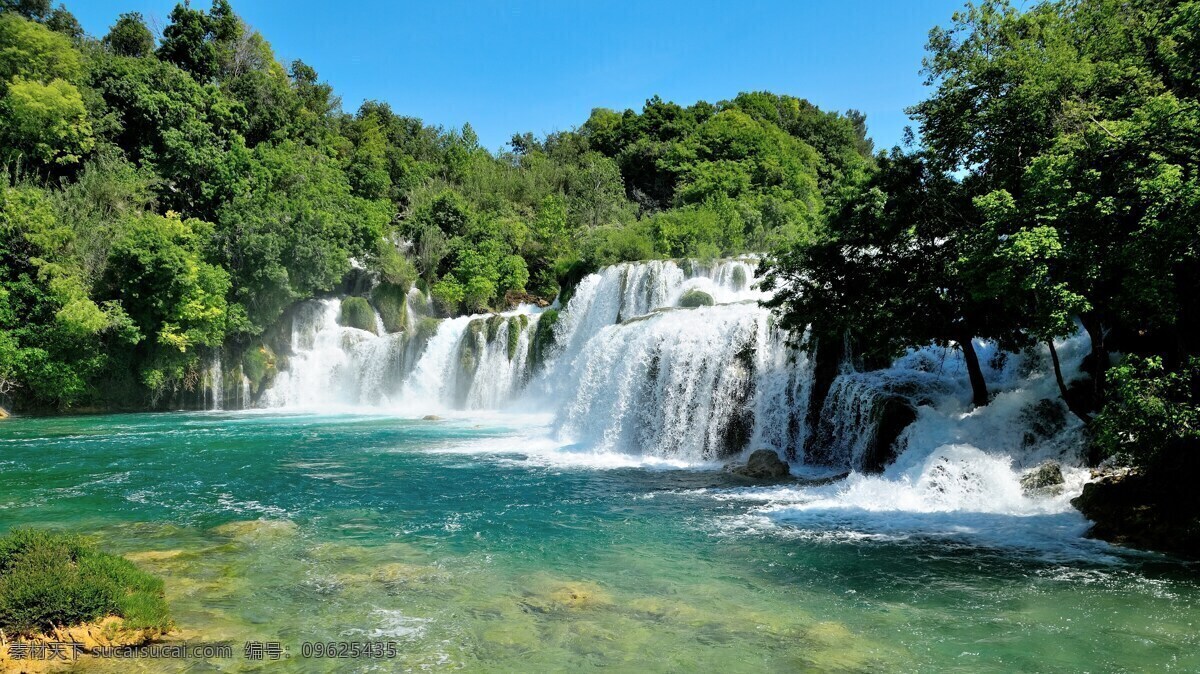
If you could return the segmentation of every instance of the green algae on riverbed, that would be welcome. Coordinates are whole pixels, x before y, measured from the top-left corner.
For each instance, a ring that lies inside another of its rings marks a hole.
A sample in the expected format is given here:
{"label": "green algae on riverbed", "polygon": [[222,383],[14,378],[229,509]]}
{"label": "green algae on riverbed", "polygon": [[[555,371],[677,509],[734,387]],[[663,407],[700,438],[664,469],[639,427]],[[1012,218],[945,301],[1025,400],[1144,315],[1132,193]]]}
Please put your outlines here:
{"label": "green algae on riverbed", "polygon": [[[166,580],[167,597],[184,643],[233,643],[235,658],[210,663],[235,672],[262,666],[242,656],[245,641],[281,642],[290,652],[272,671],[551,670],[895,671],[900,670],[1027,671],[1200,670],[1200,595],[1193,569],[1160,558],[1115,552],[1050,558],[988,539],[847,535],[845,531],[792,531],[784,526],[737,526],[756,506],[740,499],[712,497],[741,489],[723,476],[704,471],[574,467],[521,454],[521,429],[493,419],[431,423],[376,417],[271,416],[258,414],[164,414],[11,420],[0,431],[0,527],[39,526],[83,532]],[[303,642],[390,641],[398,645],[395,659],[304,659]],[[86,660],[80,668],[90,671],[185,671],[196,662]]]}

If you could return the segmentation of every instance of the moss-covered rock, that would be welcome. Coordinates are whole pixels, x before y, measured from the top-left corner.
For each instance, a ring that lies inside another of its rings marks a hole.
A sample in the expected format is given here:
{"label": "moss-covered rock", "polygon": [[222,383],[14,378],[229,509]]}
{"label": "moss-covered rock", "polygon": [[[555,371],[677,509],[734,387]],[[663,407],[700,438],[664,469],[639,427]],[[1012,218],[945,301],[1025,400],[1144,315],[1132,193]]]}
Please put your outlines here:
{"label": "moss-covered rock", "polygon": [[1025,473],[1020,479],[1020,484],[1026,494],[1053,494],[1061,492],[1064,478],[1060,465],[1056,462],[1048,461]]}
{"label": "moss-covered rock", "polygon": [[385,330],[390,333],[394,333],[407,330],[409,326],[407,295],[407,289],[400,285],[385,282],[378,285],[371,292],[370,300],[381,319]]}
{"label": "moss-covered rock", "polygon": [[32,634],[89,623],[111,616],[120,617],[126,628],[168,631],[172,626],[161,579],[139,569],[129,560],[99,551],[78,537],[63,533],[18,529],[0,539],[0,628],[10,634]]}
{"label": "moss-covered rock", "polygon": [[487,340],[489,344],[494,342],[499,333],[500,327],[504,324],[506,319],[502,316],[497,314],[491,316],[486,320]]}
{"label": "moss-covered rock", "polygon": [[414,338],[419,340],[423,343],[426,342],[436,334],[440,324],[440,319],[429,317],[422,317],[416,324],[414,332]]}
{"label": "moss-covered rock", "polygon": [[740,292],[746,288],[748,279],[744,267],[740,266],[735,266],[732,272],[732,279],[733,289]]}
{"label": "moss-covered rock", "polygon": [[376,333],[375,313],[369,301],[362,297],[347,297],[341,304],[341,309],[338,321],[340,325],[367,331],[372,333]]}
{"label": "moss-covered rock", "polygon": [[242,358],[242,372],[249,381],[252,395],[257,396],[270,385],[280,368],[279,359],[273,351],[265,345],[260,344],[247,349]]}
{"label": "moss-covered rock", "polygon": [[703,306],[712,306],[714,301],[711,295],[703,291],[692,289],[685,292],[681,297],[677,305],[684,308],[693,308]]}
{"label": "moss-covered rock", "polygon": [[537,324],[533,338],[530,343],[530,362],[535,366],[542,364],[544,359],[555,344],[555,338],[554,327],[559,319],[559,311],[551,309],[542,313]]}
{"label": "moss-covered rock", "polygon": [[508,319],[507,343],[507,356],[509,361],[513,360],[518,350],[521,335],[528,326],[529,317],[523,314]]}

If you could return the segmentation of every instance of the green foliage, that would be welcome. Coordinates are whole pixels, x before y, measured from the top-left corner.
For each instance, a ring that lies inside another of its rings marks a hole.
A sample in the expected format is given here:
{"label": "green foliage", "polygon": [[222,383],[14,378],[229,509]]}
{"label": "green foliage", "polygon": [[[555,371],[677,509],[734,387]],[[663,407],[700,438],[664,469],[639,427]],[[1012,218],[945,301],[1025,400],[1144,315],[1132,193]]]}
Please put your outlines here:
{"label": "green foliage", "polygon": [[19,528],[0,538],[0,628],[12,633],[48,632],[59,626],[72,626],[113,615],[123,618],[126,626],[136,629],[147,628],[165,630],[172,626],[161,580],[139,569],[126,559],[101,552],[74,535]]}
{"label": "green foliage", "polygon": [[341,304],[341,309],[338,322],[342,325],[374,333],[376,330],[374,309],[365,297],[346,297]]}
{"label": "green foliage", "polygon": [[227,0],[213,0],[211,11],[193,10],[186,4],[177,4],[169,16],[169,23],[163,32],[163,40],[158,50],[158,56],[164,61],[172,63],[189,72],[200,82],[206,82],[233,65],[234,51],[237,42],[242,36],[242,24],[234,14]]}
{"label": "green foliage", "polygon": [[[548,301],[602,265],[631,260],[730,255],[812,237],[829,198],[871,163],[862,115],[823,112],[801,99],[762,93],[685,107],[653,97],[637,112],[596,111],[580,130],[546,135],[516,134],[510,150],[492,153],[482,148],[470,125],[447,130],[395,112],[385,103],[367,100],[353,115],[344,113],[333,89],[302,61],[280,64],[266,39],[243,24],[226,0],[176,5],[157,45],[141,14],[122,13],[100,41],[85,37],[71,13],[41,0],[0,1],[0,159],[14,174],[45,183],[7,188],[6,239],[0,242],[0,394],[19,407],[65,407],[83,403],[131,406],[182,401],[200,379],[200,352],[222,347],[245,353],[296,302],[338,289],[349,271],[362,267],[385,284],[371,296],[388,330],[431,328],[407,316],[406,291],[416,283],[430,290],[441,313],[492,312],[533,295]],[[269,380],[273,365],[250,363],[256,392]]]}
{"label": "green foliage", "polygon": [[31,81],[46,83],[56,80],[75,82],[81,77],[83,70],[83,60],[81,54],[73,46],[70,39],[39,24],[21,17],[14,13],[0,14],[0,82],[7,83],[18,77]]}
{"label": "green foliage", "polygon": [[122,13],[102,40],[102,44],[117,55],[139,58],[149,56],[155,48],[154,38],[141,14],[137,12]]}
{"label": "green foliage", "polygon": [[94,145],[91,128],[81,94],[74,86],[59,78],[46,84],[35,81],[27,81],[19,77],[9,83],[6,94],[0,101],[0,137],[3,147],[0,159],[6,163],[15,163],[25,159],[37,165],[76,164]]}
{"label": "green foliage", "polygon": [[202,261],[201,242],[211,230],[211,225],[197,220],[183,220],[175,214],[164,216],[145,214],[129,219],[112,245],[102,283],[102,297],[119,302],[140,334],[147,336],[141,347],[145,357],[141,379],[153,393],[182,384],[188,371],[196,365],[198,347],[219,347],[225,338],[228,312],[226,297],[230,287],[229,275],[223,268]]}
{"label": "green foliage", "polygon": [[1200,449],[1200,357],[1194,357],[1177,369],[1167,369],[1160,357],[1127,356],[1122,363],[1108,372],[1110,395],[1094,426],[1096,443],[1104,456],[1151,470],[1172,465],[1175,455],[1186,452],[1194,457]]}

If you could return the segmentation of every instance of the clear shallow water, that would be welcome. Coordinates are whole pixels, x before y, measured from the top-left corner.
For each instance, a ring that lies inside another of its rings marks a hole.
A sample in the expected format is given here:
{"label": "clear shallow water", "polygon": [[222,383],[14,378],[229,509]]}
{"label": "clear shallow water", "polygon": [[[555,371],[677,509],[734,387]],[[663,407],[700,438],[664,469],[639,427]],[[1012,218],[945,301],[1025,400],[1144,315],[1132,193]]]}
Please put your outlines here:
{"label": "clear shallow water", "polygon": [[[1153,556],[1127,553],[1078,538],[1082,521],[1072,514],[1032,511],[1023,516],[906,510],[903,497],[866,478],[824,487],[747,488],[714,471],[658,466],[621,466],[622,461],[550,449],[537,442],[536,419],[482,415],[434,422],[363,416],[180,413],[9,420],[0,425],[0,529],[37,525],[81,531],[164,577],[181,638],[192,643],[232,642],[234,660],[87,663],[83,669],[231,671],[261,667],[240,658],[244,640],[282,641],[294,656],[271,671],[536,670],[607,668],[623,671],[1200,671],[1200,587],[1197,570]],[[394,660],[308,660],[298,657],[301,641],[398,641]]]}

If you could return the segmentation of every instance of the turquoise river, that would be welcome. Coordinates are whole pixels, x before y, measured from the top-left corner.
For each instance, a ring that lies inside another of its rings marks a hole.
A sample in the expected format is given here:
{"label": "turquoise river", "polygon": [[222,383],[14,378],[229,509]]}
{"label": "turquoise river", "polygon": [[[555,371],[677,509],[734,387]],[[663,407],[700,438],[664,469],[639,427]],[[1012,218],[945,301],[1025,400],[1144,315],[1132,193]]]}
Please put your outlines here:
{"label": "turquoise river", "polygon": [[[777,516],[781,508],[855,489],[855,485],[757,487],[741,484],[710,466],[679,467],[667,462],[602,462],[539,448],[535,438],[545,434],[545,418],[468,412],[437,420],[406,419],[388,415],[288,413],[261,410],[11,419],[0,423],[0,531],[27,525],[77,531],[163,577],[178,630],[172,641],[234,645],[233,659],[82,661],[80,671],[530,671],[606,669],[612,671],[1200,671],[1200,590],[1195,569],[1162,557],[1128,552],[1083,539],[1083,520],[1072,512],[963,513],[791,508],[792,517]],[[303,642],[395,641],[394,659],[334,660],[302,657]],[[245,660],[241,645],[252,640],[283,643],[290,656],[273,664]]]}

